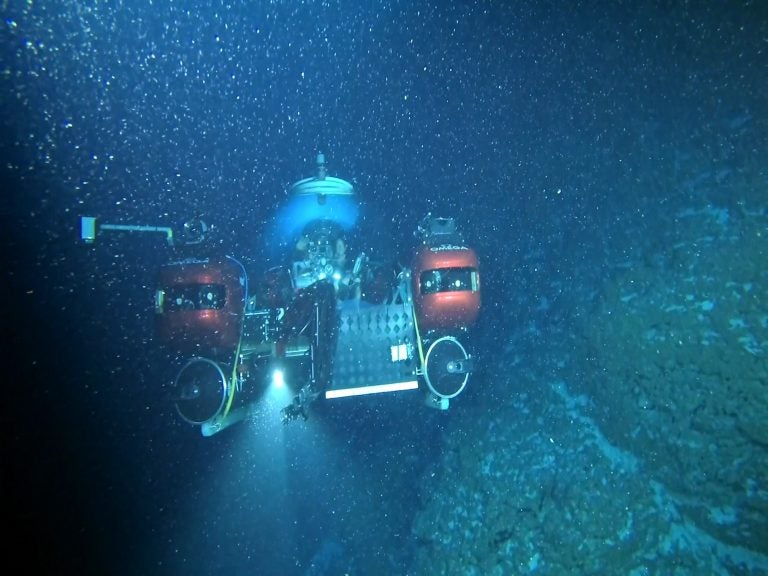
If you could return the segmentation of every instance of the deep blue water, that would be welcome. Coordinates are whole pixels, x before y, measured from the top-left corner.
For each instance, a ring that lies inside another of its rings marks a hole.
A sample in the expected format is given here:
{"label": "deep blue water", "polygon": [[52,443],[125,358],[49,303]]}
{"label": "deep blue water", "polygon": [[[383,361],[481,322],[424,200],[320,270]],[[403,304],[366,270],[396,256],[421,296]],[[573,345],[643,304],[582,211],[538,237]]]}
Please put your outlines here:
{"label": "deep blue water", "polygon": [[[643,260],[665,229],[665,216],[703,202],[734,210],[745,197],[750,205],[766,203],[768,10],[762,2],[538,2],[178,2],[80,1],[2,3],[0,27],[2,314],[6,369],[1,467],[6,552],[27,567],[53,574],[419,574],[413,524],[431,489],[424,482],[444,459],[445,439],[461,437],[460,417],[480,413],[492,419],[517,385],[509,347],[528,326],[524,362],[533,371],[561,347],[564,356],[578,348],[568,337],[550,335],[542,326],[572,327],[576,302],[595,297],[620,260]],[[456,217],[482,258],[484,307],[475,335],[480,361],[478,375],[448,413],[435,413],[401,399],[324,406],[308,424],[289,427],[246,425],[206,440],[176,416],[168,394],[174,371],[154,342],[151,299],[156,270],[170,255],[158,238],[119,239],[89,248],[78,241],[78,216],[172,226],[194,213],[212,221],[219,250],[237,255],[255,276],[269,255],[268,225],[292,182],[311,175],[316,152],[327,154],[330,174],[353,181],[362,201],[362,230],[386,231],[390,252],[407,263],[415,226],[426,212]],[[739,197],[728,184],[735,175],[752,187]],[[520,573],[538,569],[531,559]]]}

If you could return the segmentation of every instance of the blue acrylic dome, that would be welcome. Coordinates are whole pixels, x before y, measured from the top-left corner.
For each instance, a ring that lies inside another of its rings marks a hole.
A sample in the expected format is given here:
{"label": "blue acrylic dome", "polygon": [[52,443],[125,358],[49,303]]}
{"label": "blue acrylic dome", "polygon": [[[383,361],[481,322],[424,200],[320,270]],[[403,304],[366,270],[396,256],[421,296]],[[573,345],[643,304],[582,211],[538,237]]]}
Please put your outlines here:
{"label": "blue acrylic dome", "polygon": [[301,180],[292,185],[289,191],[291,197],[277,212],[269,241],[271,248],[270,252],[275,256],[281,256],[286,250],[295,246],[303,231],[313,223],[324,222],[333,223],[346,233],[356,226],[361,211],[352,184],[342,179],[326,176],[324,158],[321,153],[318,157],[318,176]]}

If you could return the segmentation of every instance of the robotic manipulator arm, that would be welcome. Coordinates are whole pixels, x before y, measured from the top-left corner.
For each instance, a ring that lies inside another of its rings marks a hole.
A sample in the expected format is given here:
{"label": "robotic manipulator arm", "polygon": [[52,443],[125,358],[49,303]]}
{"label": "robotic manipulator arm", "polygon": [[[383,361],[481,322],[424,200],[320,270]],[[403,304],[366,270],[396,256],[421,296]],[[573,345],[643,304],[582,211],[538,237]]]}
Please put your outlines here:
{"label": "robotic manipulator arm", "polygon": [[301,418],[306,420],[308,416],[307,407],[329,387],[332,379],[332,367],[338,331],[338,322],[336,312],[336,294],[333,284],[326,279],[315,283],[298,294],[286,311],[283,325],[286,330],[285,337],[289,339],[312,329],[312,334],[307,334],[311,339],[311,364],[308,381],[293,399],[292,403],[280,411],[284,423]]}
{"label": "robotic manipulator arm", "polygon": [[299,392],[290,404],[281,410],[281,419],[284,424],[297,419],[302,418],[305,422],[308,418],[307,410],[309,405],[319,396],[319,392],[313,390],[311,385],[307,383]]}

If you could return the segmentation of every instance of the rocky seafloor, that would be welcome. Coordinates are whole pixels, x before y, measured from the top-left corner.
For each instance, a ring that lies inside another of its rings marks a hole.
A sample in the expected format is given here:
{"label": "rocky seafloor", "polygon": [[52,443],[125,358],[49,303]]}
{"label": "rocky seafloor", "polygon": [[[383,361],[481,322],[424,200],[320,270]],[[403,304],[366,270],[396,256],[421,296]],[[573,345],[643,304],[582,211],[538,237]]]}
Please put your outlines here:
{"label": "rocky seafloor", "polygon": [[658,229],[664,231],[647,240],[637,258],[616,262],[597,294],[571,306],[569,313],[548,324],[544,314],[533,339],[519,338],[498,363],[499,382],[493,383],[494,409],[481,404],[463,412],[444,438],[443,459],[421,479],[422,509],[417,513],[412,532],[418,543],[413,573],[453,575],[528,574],[768,574],[768,271],[768,209],[744,202],[725,207],[706,202],[671,211]]}

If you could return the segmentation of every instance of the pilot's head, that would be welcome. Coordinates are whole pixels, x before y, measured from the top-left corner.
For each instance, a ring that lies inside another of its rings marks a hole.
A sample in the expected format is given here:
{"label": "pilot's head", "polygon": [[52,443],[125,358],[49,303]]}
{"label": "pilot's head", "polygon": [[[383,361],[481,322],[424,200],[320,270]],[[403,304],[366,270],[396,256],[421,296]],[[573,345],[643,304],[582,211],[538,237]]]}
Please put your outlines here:
{"label": "pilot's head", "polygon": [[338,267],[343,267],[346,262],[346,244],[342,238],[338,238],[335,243],[334,259]]}

